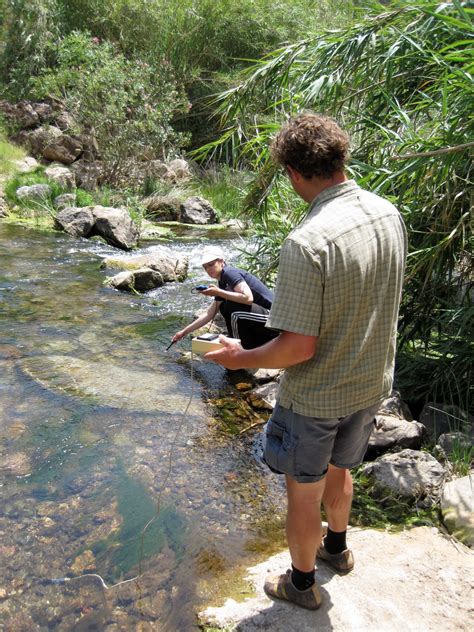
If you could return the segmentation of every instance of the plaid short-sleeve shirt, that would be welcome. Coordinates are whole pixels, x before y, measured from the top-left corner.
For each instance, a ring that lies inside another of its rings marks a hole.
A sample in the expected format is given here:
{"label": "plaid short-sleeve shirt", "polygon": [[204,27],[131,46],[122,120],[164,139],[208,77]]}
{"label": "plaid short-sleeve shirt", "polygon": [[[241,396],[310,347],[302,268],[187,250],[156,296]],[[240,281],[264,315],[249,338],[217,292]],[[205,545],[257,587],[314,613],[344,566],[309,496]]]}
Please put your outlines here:
{"label": "plaid short-sleeve shirt", "polygon": [[303,415],[322,417],[341,417],[375,404],[388,395],[392,389],[398,312],[407,250],[406,231],[400,213],[388,201],[362,189],[354,181],[350,180],[324,190],[314,200],[305,219],[292,231],[282,246],[274,299],[268,323],[271,328],[319,337],[315,356],[306,362],[287,368],[281,380],[278,400],[281,405]]}

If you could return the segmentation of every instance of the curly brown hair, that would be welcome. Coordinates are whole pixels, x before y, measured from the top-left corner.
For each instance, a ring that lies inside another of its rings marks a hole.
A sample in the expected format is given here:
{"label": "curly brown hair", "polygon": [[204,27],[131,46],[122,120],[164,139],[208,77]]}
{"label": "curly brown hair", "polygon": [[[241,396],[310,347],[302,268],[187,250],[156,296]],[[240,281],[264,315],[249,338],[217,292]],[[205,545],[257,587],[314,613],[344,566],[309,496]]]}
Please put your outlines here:
{"label": "curly brown hair", "polygon": [[349,157],[349,137],[339,126],[335,120],[324,115],[305,113],[289,120],[281,129],[271,145],[271,154],[274,161],[283,166],[291,166],[306,178],[316,177],[329,178],[336,172],[342,170]]}

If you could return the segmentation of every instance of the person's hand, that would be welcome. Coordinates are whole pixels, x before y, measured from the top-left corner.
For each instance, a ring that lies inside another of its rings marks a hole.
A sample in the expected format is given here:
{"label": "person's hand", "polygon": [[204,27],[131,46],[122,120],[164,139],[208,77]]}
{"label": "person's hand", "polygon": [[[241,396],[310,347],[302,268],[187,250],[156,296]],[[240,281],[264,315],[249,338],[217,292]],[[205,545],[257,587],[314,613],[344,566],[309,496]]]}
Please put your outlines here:
{"label": "person's hand", "polygon": [[215,285],[211,285],[205,290],[200,291],[200,294],[202,294],[206,296],[214,297],[219,295],[219,288]]}
{"label": "person's hand", "polygon": [[172,339],[173,343],[175,343],[182,339],[186,334],[185,334],[184,330],[180,330],[174,335]]}
{"label": "person's hand", "polygon": [[242,358],[241,353],[244,351],[240,343],[234,339],[220,334],[219,338],[219,342],[224,345],[221,349],[203,354],[205,359],[218,363],[226,368],[234,370],[244,368],[242,364]]}

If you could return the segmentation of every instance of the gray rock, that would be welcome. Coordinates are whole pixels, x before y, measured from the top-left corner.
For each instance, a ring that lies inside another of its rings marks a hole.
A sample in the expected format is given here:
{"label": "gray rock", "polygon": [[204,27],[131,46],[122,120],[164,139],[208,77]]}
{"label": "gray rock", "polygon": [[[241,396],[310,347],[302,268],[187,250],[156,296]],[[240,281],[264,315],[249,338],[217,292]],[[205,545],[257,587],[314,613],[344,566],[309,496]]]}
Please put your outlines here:
{"label": "gray rock", "polygon": [[34,154],[41,156],[46,147],[56,142],[62,136],[62,132],[57,127],[49,125],[44,125],[28,133],[24,136],[23,143],[29,147]]}
{"label": "gray rock", "polygon": [[93,214],[95,221],[92,234],[97,234],[105,239],[110,244],[121,249],[128,250],[136,246],[138,241],[139,231],[126,209],[98,206],[92,207],[85,207],[90,209]]}
{"label": "gray rock", "polygon": [[136,245],[138,238],[138,229],[125,209],[97,206],[79,208],[69,207],[60,211],[56,217],[56,227],[76,237],[84,237],[88,238],[96,236],[102,237],[106,242],[113,246],[127,251]]}
{"label": "gray rock", "polygon": [[168,165],[168,169],[173,173],[176,180],[183,180],[188,179],[192,176],[189,165],[186,160],[182,159],[173,159]]}
{"label": "gray rock", "polygon": [[95,222],[95,218],[90,208],[88,207],[79,208],[73,207],[65,207],[55,216],[55,227],[60,230],[62,230],[74,237],[83,237],[85,238],[90,236]]}
{"label": "gray rock", "polygon": [[435,497],[439,494],[440,488],[444,481],[446,473],[442,465],[428,453],[409,449],[397,453],[384,455],[373,462],[363,466],[362,473],[375,477],[376,487],[387,488],[402,496],[413,497],[417,498],[426,496]]}
{"label": "gray rock", "polygon": [[103,260],[101,267],[108,269],[113,268],[133,271],[142,268],[147,268],[160,272],[164,282],[182,281],[186,278],[188,269],[188,259],[184,256],[161,247],[148,254],[128,257],[108,257]]}
{"label": "gray rock", "polygon": [[45,170],[45,176],[50,180],[54,182],[60,186],[64,188],[75,188],[75,174],[69,169],[62,166],[52,165]]}
{"label": "gray rock", "polygon": [[28,173],[36,170],[40,166],[36,159],[30,156],[26,156],[25,158],[13,161],[13,163],[18,171],[21,173]]}
{"label": "gray rock", "polygon": [[449,532],[453,534],[456,538],[470,547],[474,547],[474,531],[473,494],[474,474],[472,471],[470,475],[448,482],[444,487],[441,499],[441,509],[444,522]]}
{"label": "gray rock", "polygon": [[230,219],[226,219],[221,222],[224,226],[230,229],[234,230],[238,232],[240,231],[244,231],[248,228],[249,222],[244,219],[240,219],[232,218]]}
{"label": "gray rock", "polygon": [[41,123],[45,123],[51,121],[54,116],[54,112],[53,108],[50,104],[42,102],[32,103],[32,108],[37,114]]}
{"label": "gray rock", "polygon": [[70,167],[75,174],[77,186],[79,186],[86,190],[91,191],[97,189],[102,177],[102,166],[100,162],[90,162],[84,159],[79,159],[73,163]]}
{"label": "gray rock", "polygon": [[258,387],[248,392],[246,396],[253,407],[259,409],[273,410],[275,405],[279,387],[277,383],[272,382]]}
{"label": "gray rock", "polygon": [[40,118],[32,106],[28,101],[21,101],[15,104],[12,104],[5,100],[0,100],[0,112],[4,115],[6,119],[14,123],[14,125],[22,129],[32,128],[37,126],[40,122]]}
{"label": "gray rock", "polygon": [[65,131],[74,129],[75,125],[75,122],[71,114],[66,111],[62,111],[56,116],[55,120],[55,124],[60,130]]}
{"label": "gray rock", "polygon": [[149,160],[146,165],[147,174],[152,177],[158,177],[160,178],[165,175],[168,171],[168,167],[163,161],[159,160]]}
{"label": "gray rock", "polygon": [[395,390],[393,390],[390,396],[383,401],[378,412],[381,415],[395,416],[406,421],[413,421],[413,417],[409,408],[403,401],[399,392]]}
{"label": "gray rock", "polygon": [[44,200],[48,199],[52,191],[50,186],[46,184],[35,184],[37,185],[25,186],[19,187],[16,191],[16,195],[19,200]]}
{"label": "gray rock", "polygon": [[179,221],[181,216],[181,212],[180,208],[181,204],[180,200],[176,197],[172,195],[166,196],[152,195],[145,199],[146,215],[148,219],[156,221]]}
{"label": "gray rock", "polygon": [[413,448],[415,449],[420,447],[426,430],[422,424],[415,421],[407,421],[396,416],[377,414],[375,418],[375,426],[369,441],[368,452],[367,456],[371,458],[393,448]]}
{"label": "gray rock", "polygon": [[427,403],[424,407],[420,415],[419,421],[425,425],[431,438],[435,440],[443,433],[455,432],[459,431],[466,432],[469,436],[473,437],[473,418],[456,406],[433,403]]}
{"label": "gray rock", "polygon": [[439,446],[446,455],[450,456],[454,454],[465,454],[470,451],[472,451],[472,440],[465,434],[458,432],[454,432],[450,433],[445,433],[439,436],[438,441]]}
{"label": "gray rock", "polygon": [[70,207],[75,207],[76,201],[76,193],[65,193],[58,196],[54,199],[54,205],[57,209],[61,210]]}
{"label": "gray rock", "polygon": [[71,164],[80,156],[83,150],[83,145],[79,139],[62,133],[58,138],[45,146],[42,153],[43,157],[51,161],[57,161],[66,164]]}
{"label": "gray rock", "polygon": [[192,196],[183,202],[180,207],[181,213],[180,221],[184,223],[193,224],[207,224],[218,223],[218,218],[216,213],[211,204],[203,198],[198,196]]}
{"label": "gray rock", "polygon": [[253,380],[258,383],[261,384],[267,383],[271,381],[278,381],[280,376],[282,372],[282,369],[244,369],[248,374],[252,376]]}
{"label": "gray rock", "polygon": [[270,600],[263,591],[263,585],[268,573],[284,573],[291,563],[288,551],[281,552],[248,569],[243,578],[253,589],[251,596],[244,598],[236,593],[235,585],[242,585],[238,577],[232,589],[207,597],[211,604],[199,613],[201,626],[233,632],[339,632],[346,630],[353,632],[399,632],[403,630],[414,632],[470,632],[472,625],[471,615],[473,556],[461,545],[456,547],[434,528],[418,527],[395,533],[371,529],[354,529],[349,531],[348,542],[355,555],[355,569],[342,578],[325,563],[318,563],[316,580],[321,588],[322,604],[318,610],[311,612],[284,602]]}
{"label": "gray rock", "polygon": [[160,273],[149,268],[143,268],[133,271],[125,271],[118,274],[105,280],[107,285],[119,290],[142,292],[149,291],[157,287],[161,287],[164,282],[163,278]]}
{"label": "gray rock", "polygon": [[148,176],[154,177],[158,177],[163,180],[170,183],[176,184],[182,181],[188,180],[192,176],[188,163],[182,159],[174,159],[167,164],[159,160],[150,159],[146,166],[146,172]]}
{"label": "gray rock", "polygon": [[65,164],[69,164],[75,161],[81,155],[83,148],[81,142],[76,138],[65,134],[57,127],[50,125],[44,125],[18,138],[22,143],[27,145],[34,154],[41,156],[50,161],[56,161]]}

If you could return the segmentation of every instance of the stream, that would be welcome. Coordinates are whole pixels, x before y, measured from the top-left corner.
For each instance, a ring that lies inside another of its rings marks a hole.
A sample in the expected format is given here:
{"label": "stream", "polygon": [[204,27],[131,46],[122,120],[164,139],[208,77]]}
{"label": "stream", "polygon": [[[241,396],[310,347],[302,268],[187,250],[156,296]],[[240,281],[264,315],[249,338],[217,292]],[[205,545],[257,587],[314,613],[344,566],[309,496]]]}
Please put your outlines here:
{"label": "stream", "polygon": [[[212,401],[229,393],[238,398],[234,377],[219,366],[197,359],[191,363],[188,339],[166,351],[172,335],[210,300],[190,292],[193,286],[208,279],[198,263],[203,239],[197,234],[167,246],[190,257],[189,279],[182,283],[170,283],[143,296],[118,292],[104,286],[105,272],[99,268],[102,258],[119,252],[107,245],[0,222],[0,628],[14,632],[37,630],[153,630],[166,631],[199,630],[196,611],[230,594],[238,600],[248,593],[244,570],[282,545],[284,501],[282,481],[269,473],[259,460],[260,431],[239,435],[227,433]],[[236,264],[240,243],[235,236],[217,241]],[[149,241],[133,255],[149,253],[157,244]]]}

